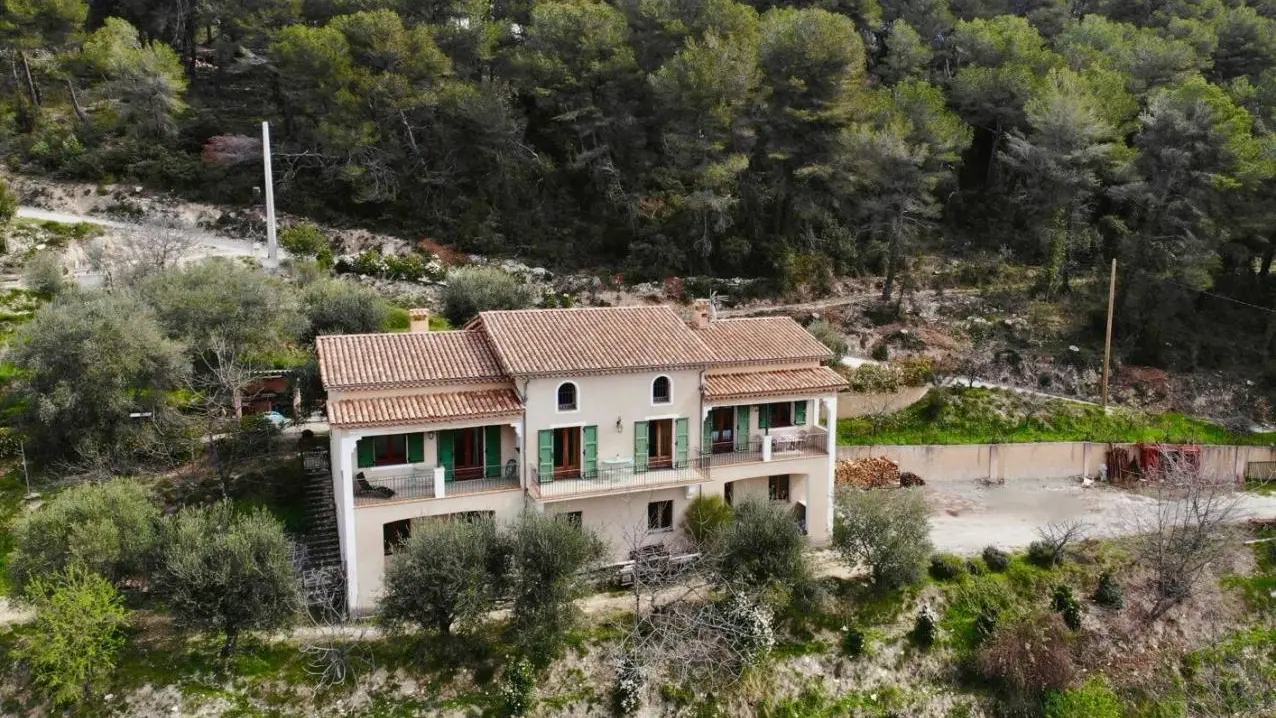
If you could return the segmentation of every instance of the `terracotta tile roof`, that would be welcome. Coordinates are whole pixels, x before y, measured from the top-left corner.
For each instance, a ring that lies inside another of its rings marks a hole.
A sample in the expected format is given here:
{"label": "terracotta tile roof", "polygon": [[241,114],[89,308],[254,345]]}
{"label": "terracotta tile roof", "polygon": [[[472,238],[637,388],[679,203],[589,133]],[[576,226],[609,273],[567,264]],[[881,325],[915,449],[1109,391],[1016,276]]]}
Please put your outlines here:
{"label": "terracotta tile roof", "polygon": [[457,420],[521,415],[524,406],[512,388],[490,390],[416,395],[396,397],[376,397],[338,400],[327,404],[329,422],[331,426],[348,428],[421,424]]}
{"label": "terracotta tile roof", "polygon": [[483,334],[475,331],[449,331],[383,334],[335,335],[320,336],[315,340],[324,387],[329,390],[424,386],[429,384],[498,381],[506,379]]}
{"label": "terracotta tile roof", "polygon": [[762,318],[741,318],[716,320],[709,327],[693,331],[712,352],[715,364],[734,364],[761,363],[804,360],[826,360],[832,358],[832,352],[800,325],[788,317],[766,317]]}
{"label": "terracotta tile roof", "polygon": [[713,355],[673,310],[666,306],[563,309],[540,309],[484,312],[467,327],[485,332],[502,367],[508,374],[518,376],[566,374],[591,371],[615,371],[663,368],[701,367],[712,363]]}
{"label": "terracotta tile roof", "polygon": [[795,395],[833,391],[846,387],[847,381],[839,374],[827,366],[800,369],[706,375],[704,397],[710,400],[749,397]]}

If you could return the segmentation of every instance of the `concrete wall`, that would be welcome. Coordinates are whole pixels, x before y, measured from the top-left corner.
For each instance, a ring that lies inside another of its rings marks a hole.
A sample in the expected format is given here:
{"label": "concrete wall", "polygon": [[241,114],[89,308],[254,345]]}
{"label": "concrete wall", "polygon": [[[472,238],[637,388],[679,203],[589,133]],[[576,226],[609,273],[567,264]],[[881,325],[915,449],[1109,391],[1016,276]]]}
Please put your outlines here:
{"label": "concrete wall", "polygon": [[381,591],[386,558],[383,546],[383,525],[394,521],[474,511],[492,511],[498,522],[507,522],[515,520],[525,505],[523,490],[509,490],[451,497],[439,500],[411,501],[355,507],[354,512],[354,535],[357,560],[357,591],[351,606],[359,613],[372,611]]}
{"label": "concrete wall", "polygon": [[[883,456],[898,462],[901,470],[915,473],[929,483],[983,480],[1051,479],[1098,475],[1110,447],[1130,448],[1133,444],[1110,444],[1094,442],[1010,443],[1012,444],[842,446],[838,448],[838,459],[854,459]],[[1206,445],[1201,447],[1202,471],[1209,476],[1243,479],[1247,462],[1276,461],[1276,446],[1230,446]]]}

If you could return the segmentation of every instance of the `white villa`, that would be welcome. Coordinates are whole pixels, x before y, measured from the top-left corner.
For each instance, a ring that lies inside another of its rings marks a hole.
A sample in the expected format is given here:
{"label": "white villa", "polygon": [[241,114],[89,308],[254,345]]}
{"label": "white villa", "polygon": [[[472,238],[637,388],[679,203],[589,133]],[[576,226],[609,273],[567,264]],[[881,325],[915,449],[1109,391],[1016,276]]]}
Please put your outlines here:
{"label": "white villa", "polygon": [[481,512],[511,520],[527,506],[592,529],[610,542],[616,562],[627,560],[635,535],[648,543],[664,542],[678,531],[685,506],[698,495],[721,495],[729,502],[752,496],[787,502],[815,544],[827,542],[831,534],[837,392],[846,382],[823,363],[832,353],[789,318],[713,319],[707,301],[694,304],[689,322],[668,306],[486,311],[460,331],[428,332],[422,310],[414,310],[413,330],[408,333],[326,336],[317,340],[322,379],[328,394],[331,468],[348,604],[356,613],[374,610],[387,557],[420,518]]}

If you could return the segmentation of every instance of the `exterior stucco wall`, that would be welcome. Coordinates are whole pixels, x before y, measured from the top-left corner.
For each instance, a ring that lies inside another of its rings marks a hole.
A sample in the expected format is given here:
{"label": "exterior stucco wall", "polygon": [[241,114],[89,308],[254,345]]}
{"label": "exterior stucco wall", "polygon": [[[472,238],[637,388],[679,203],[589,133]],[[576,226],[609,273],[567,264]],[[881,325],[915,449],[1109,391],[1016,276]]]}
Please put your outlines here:
{"label": "exterior stucco wall", "polygon": [[[595,531],[609,546],[611,560],[618,562],[627,560],[629,551],[637,545],[650,545],[660,543],[673,546],[682,538],[681,526],[686,507],[697,494],[693,486],[555,502],[545,505],[545,514],[552,515],[581,511],[582,527]],[[673,522],[671,530],[664,532],[647,532],[647,507],[649,502],[673,500]]]}
{"label": "exterior stucco wall", "polygon": [[521,490],[513,490],[460,496],[438,500],[397,502],[356,508],[354,512],[354,537],[357,556],[357,593],[352,605],[356,612],[365,613],[373,610],[382,588],[386,558],[384,554],[383,525],[394,521],[474,511],[492,511],[498,522],[507,522],[515,520],[525,505],[524,494]]}
{"label": "exterior stucco wall", "polygon": [[[634,454],[634,423],[640,421],[671,418],[687,418],[688,422],[691,458],[699,445],[701,429],[700,371],[676,371],[609,375],[530,379],[525,394],[528,462],[529,471],[536,463],[537,431],[560,427],[596,425],[598,429],[598,459],[629,458]],[[557,411],[557,389],[566,380],[577,385],[577,410],[562,412]],[[668,376],[671,381],[671,403],[653,406],[651,399],[652,383],[659,376]],[[620,432],[615,428],[620,419]]]}

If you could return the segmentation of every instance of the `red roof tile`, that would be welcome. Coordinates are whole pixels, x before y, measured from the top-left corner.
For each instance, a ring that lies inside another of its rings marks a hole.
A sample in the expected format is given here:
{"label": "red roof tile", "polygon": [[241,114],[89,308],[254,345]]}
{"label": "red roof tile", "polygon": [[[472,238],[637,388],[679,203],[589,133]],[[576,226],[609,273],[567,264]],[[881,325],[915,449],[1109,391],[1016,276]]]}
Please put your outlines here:
{"label": "red roof tile", "polygon": [[839,374],[827,366],[800,369],[706,375],[704,397],[710,400],[753,397],[795,395],[830,392],[844,388],[848,382]]}
{"label": "red roof tile", "polygon": [[421,386],[444,383],[473,383],[506,379],[483,334],[475,331],[447,331],[349,335],[325,335],[315,339],[321,374],[325,388],[331,390]]}
{"label": "red roof tile", "polygon": [[713,355],[672,309],[664,306],[563,309],[542,309],[483,312],[468,328],[485,332],[502,367],[508,374],[516,376],[567,374],[591,371],[620,371],[653,368],[667,369],[704,367],[713,361]]}
{"label": "red roof tile", "polygon": [[376,397],[338,400],[327,404],[330,426],[347,428],[405,425],[447,421],[522,415],[523,404],[512,389],[492,390],[415,395],[398,397]]}
{"label": "red roof tile", "polygon": [[831,359],[834,355],[827,347],[796,322],[787,317],[768,317],[764,318],[742,318],[717,320],[704,329],[694,330],[695,335],[711,350],[715,364],[739,364]]}

